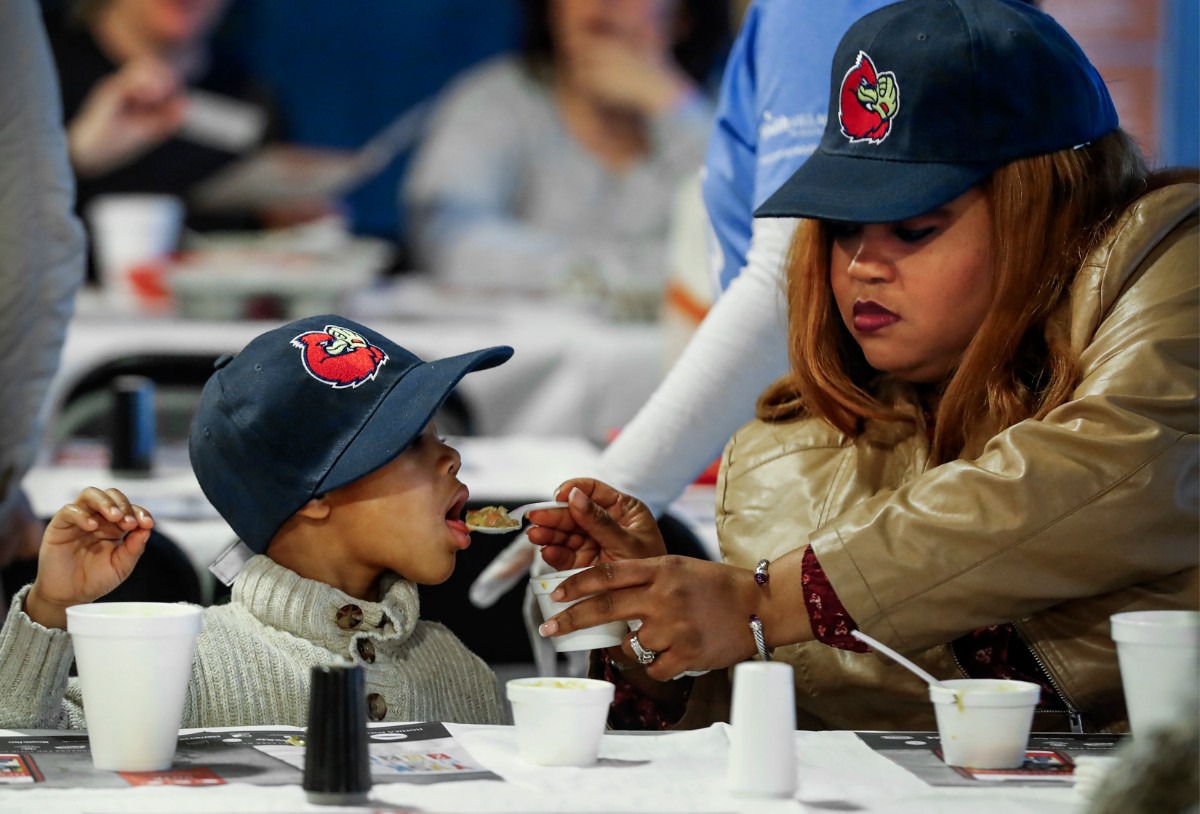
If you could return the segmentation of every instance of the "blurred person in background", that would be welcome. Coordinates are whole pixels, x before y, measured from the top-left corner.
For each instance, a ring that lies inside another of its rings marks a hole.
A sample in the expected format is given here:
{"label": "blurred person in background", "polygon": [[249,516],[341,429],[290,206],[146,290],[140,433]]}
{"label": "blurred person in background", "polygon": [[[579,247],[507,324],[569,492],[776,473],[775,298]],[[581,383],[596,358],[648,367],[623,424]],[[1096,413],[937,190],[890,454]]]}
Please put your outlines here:
{"label": "blurred person in background", "polygon": [[[393,160],[344,194],[339,203],[355,233],[395,241],[407,233],[397,191],[437,95],[462,72],[500,54],[517,50],[522,20],[519,0],[440,0],[428,3],[367,0],[351,4],[314,0],[257,0],[231,3],[216,37],[222,51],[232,48],[271,91],[281,110],[290,142],[339,151],[358,150],[404,119],[412,123],[401,127],[414,141],[388,142],[400,148]],[[407,246],[397,245],[400,252],[392,271],[411,270]]]}
{"label": "blurred person in background", "polygon": [[728,35],[729,12],[726,0],[526,0],[526,29],[521,56],[499,58],[470,72],[448,90],[401,189],[419,265],[432,271],[438,280],[457,287],[516,292],[574,291],[600,297],[621,291],[651,292],[655,306],[661,294],[666,264],[666,239],[671,203],[681,183],[700,168],[713,113],[703,86],[718,62]]}
{"label": "blurred person in background", "polygon": [[755,0],[748,6],[726,66],[700,188],[709,231],[708,290],[696,279],[704,272],[693,267],[685,271],[674,266],[665,307],[678,349],[690,323],[696,332],[677,353],[680,358],[648,402],[603,452],[597,477],[639,497],[658,515],[719,457],[722,448],[736,429],[754,416],[754,396],[788,370],[781,265],[796,221],[789,219],[752,219],[752,212],[791,175],[817,147],[826,121],[829,68],[838,39],[856,19],[894,0],[845,0],[834,4],[816,0]]}
{"label": "blurred person in background", "polygon": [[[83,278],[85,244],[81,227],[72,213],[73,185],[58,99],[54,89],[53,63],[35,0],[8,0],[0,5],[0,136],[0,324],[5,352],[0,370],[0,402],[5,418],[5,431],[0,437],[0,570],[15,560],[36,556],[45,524],[35,517],[20,485],[36,457],[43,403],[56,370],[76,292]],[[8,609],[0,589],[0,620]]]}
{"label": "blurred person in background", "polygon": [[[85,216],[90,202],[98,196],[113,193],[162,193],[185,197],[192,188],[271,136],[279,128],[266,90],[229,55],[214,56],[213,34],[227,6],[226,0],[77,0],[65,3],[43,3],[59,80],[71,162],[77,178],[77,211]],[[247,228],[260,225],[256,219],[240,216],[205,216],[190,211],[186,222],[193,228]]]}

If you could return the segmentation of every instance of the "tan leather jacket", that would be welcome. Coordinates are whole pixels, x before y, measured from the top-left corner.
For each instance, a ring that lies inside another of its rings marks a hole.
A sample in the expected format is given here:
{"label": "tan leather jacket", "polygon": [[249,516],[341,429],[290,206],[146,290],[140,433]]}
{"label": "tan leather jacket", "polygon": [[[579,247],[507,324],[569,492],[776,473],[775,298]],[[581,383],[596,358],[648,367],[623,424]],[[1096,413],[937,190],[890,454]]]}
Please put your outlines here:
{"label": "tan leather jacket", "polygon": [[[717,490],[718,529],[725,559],[744,568],[810,543],[848,613],[864,631],[919,661],[939,678],[964,676],[947,643],[979,627],[1013,621],[1070,708],[1083,714],[1085,728],[1124,731],[1128,725],[1108,618],[1114,612],[1146,608],[1197,608],[1200,537],[1200,457],[1197,434],[1200,411],[1200,315],[1197,207],[1200,187],[1183,183],[1149,194],[1130,208],[1082,268],[1070,292],[1070,339],[1080,359],[1081,380],[1071,399],[1041,420],[1026,420],[992,437],[978,457],[929,468],[925,433],[910,433],[893,445],[854,444],[820,419],[778,424],[751,422],[727,446]],[[845,652],[816,642],[778,648],[774,656],[794,664],[800,728],[936,729],[925,685],[881,655]],[[696,726],[727,716],[728,675],[721,671],[698,681],[682,726]],[[1036,731],[1065,730],[1067,716],[1051,714],[1034,719]]]}

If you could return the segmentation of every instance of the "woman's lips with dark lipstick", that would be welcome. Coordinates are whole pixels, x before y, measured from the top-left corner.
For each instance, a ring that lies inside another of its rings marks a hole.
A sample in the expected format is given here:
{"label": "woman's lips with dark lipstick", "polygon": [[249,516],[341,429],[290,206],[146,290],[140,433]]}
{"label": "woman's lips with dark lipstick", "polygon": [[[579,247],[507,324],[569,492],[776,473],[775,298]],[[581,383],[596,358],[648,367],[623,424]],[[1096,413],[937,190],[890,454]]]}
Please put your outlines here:
{"label": "woman's lips with dark lipstick", "polygon": [[875,302],[867,301],[856,301],[853,307],[853,322],[855,330],[864,333],[869,333],[878,331],[900,320],[899,316]]}

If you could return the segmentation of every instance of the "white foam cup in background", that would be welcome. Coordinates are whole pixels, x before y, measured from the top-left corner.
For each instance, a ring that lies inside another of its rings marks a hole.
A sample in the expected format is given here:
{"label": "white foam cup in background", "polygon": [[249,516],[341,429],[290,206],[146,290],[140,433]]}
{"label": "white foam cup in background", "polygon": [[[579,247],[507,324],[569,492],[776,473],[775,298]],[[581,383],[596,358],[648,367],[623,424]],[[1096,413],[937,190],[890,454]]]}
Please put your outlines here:
{"label": "white foam cup in background", "polygon": [[[620,645],[630,626],[626,622],[618,621],[579,630],[550,638],[557,652],[599,649]],[[544,619],[548,619],[586,597],[570,602],[558,602],[551,600],[549,595],[564,581],[571,576],[588,569],[581,568],[572,570],[555,572],[531,577],[529,583]]]}
{"label": "white foam cup in background", "polygon": [[750,661],[737,664],[734,669],[728,773],[728,783],[731,794],[742,796],[788,798],[794,796],[796,785],[794,671],[789,663]]}
{"label": "white foam cup in background", "polygon": [[509,680],[506,685],[507,697],[511,704],[520,758],[528,762],[548,766],[588,766],[596,763],[610,705],[614,696],[614,685],[605,681],[583,678],[534,677]]}
{"label": "white foam cup in background", "polygon": [[164,260],[177,246],[184,215],[184,205],[178,197],[159,194],[110,194],[95,197],[85,212],[94,246],[99,281],[109,305],[126,310],[134,310],[140,303],[131,275],[139,266]]}
{"label": "white foam cup in background", "polygon": [[93,763],[96,769],[118,771],[159,771],[169,769],[173,761],[197,637],[202,625],[202,608],[182,603],[115,602],[80,605],[67,609],[67,627],[72,639],[81,688]]}
{"label": "white foam cup in background", "polygon": [[1195,694],[1200,678],[1200,611],[1165,610],[1161,611],[1136,611],[1114,614],[1110,620],[1112,637],[1116,644],[1120,671],[1131,730],[1135,738],[1144,737],[1155,729],[1173,722],[1187,712],[1188,699]]}
{"label": "white foam cup in background", "polygon": [[948,765],[976,769],[1010,769],[1020,767],[1024,762],[1035,708],[1040,697],[1041,686],[1030,682],[996,679],[960,679],[942,681],[943,687],[929,686],[929,694],[934,706],[943,758]]}

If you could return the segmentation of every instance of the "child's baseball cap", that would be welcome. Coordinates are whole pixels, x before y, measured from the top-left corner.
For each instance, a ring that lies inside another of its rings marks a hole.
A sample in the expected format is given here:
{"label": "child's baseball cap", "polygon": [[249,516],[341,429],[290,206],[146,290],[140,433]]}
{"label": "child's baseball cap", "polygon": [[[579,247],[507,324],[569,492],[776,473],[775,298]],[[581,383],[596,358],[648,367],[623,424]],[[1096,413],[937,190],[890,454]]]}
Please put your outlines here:
{"label": "child's baseball cap", "polygon": [[916,216],[951,201],[1012,160],[1084,145],[1118,128],[1118,117],[1103,80],[1077,44],[1050,16],[1018,0],[905,0],[863,16],[844,35],[834,57],[827,125],[817,151],[755,212],[755,216],[812,218],[867,223],[891,222]]}
{"label": "child's baseball cap", "polygon": [[203,492],[244,543],[253,551],[262,554],[282,524],[310,499],[353,482],[390,462],[413,442],[464,375],[501,364],[514,353],[511,347],[501,346],[427,362],[373,330],[339,315],[320,315],[299,320],[259,335],[238,355],[222,357],[204,387],[189,436],[190,459]]}

